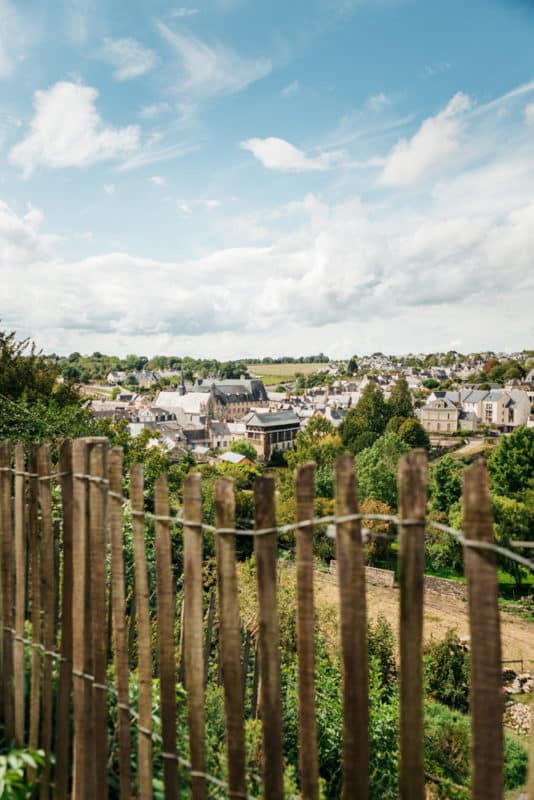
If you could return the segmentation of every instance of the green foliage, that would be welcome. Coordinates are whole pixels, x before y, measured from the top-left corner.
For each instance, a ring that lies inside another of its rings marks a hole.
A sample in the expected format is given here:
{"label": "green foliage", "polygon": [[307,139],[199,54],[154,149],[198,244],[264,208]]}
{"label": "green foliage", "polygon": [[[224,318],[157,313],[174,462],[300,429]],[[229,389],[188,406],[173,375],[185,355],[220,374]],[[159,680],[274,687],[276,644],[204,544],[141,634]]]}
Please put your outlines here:
{"label": "green foliage", "polygon": [[[528,541],[534,539],[534,509],[516,499],[494,495],[492,499],[492,507],[494,519],[495,538],[501,546],[509,548],[512,540]],[[517,586],[521,586],[524,570],[518,563],[499,556],[499,565],[514,578]],[[531,555],[525,551],[525,555]]]}
{"label": "green foliage", "polygon": [[354,454],[372,445],[375,440],[384,432],[390,415],[390,410],[384,398],[383,392],[374,382],[370,382],[364,389],[356,406],[348,412],[339,429],[343,444]]}
{"label": "green foliage", "polygon": [[450,507],[460,499],[462,491],[461,473],[463,469],[462,463],[448,455],[446,455],[430,467],[429,474],[429,491],[431,508],[443,513],[448,514]]}
{"label": "green foliage", "polygon": [[237,440],[232,443],[230,447],[230,451],[236,453],[243,455],[253,462],[257,460],[257,452],[253,445],[243,440]]}
{"label": "green foliage", "polygon": [[449,629],[442,640],[430,639],[425,648],[424,664],[426,688],[427,694],[435,700],[453,709],[465,712],[469,705],[469,678],[470,674],[469,655],[464,645],[460,641],[455,630]]}
{"label": "green foliage", "polygon": [[373,662],[376,666],[381,686],[385,689],[391,689],[397,678],[397,667],[395,657],[395,636],[392,627],[384,616],[379,615],[374,623],[368,623],[368,646],[369,660]]}
{"label": "green foliage", "polygon": [[37,770],[37,775],[45,763],[44,752],[40,750],[36,751],[17,749],[5,754],[0,754],[0,799],[5,800],[24,800],[31,797],[34,784],[29,781],[28,774],[28,769]]}
{"label": "green foliage", "polygon": [[332,467],[337,457],[343,450],[342,440],[328,419],[318,414],[311,419],[305,429],[297,434],[295,448],[286,453],[287,462],[290,468],[294,469],[299,465],[309,461],[314,461],[318,468],[327,467]]}
{"label": "green foliage", "polygon": [[430,441],[427,433],[419,421],[414,418],[407,418],[400,426],[398,430],[398,434],[401,439],[412,448],[422,448],[430,451]]}
{"label": "green foliage", "polygon": [[429,378],[429,379],[424,380],[422,385],[426,388],[430,390],[436,389],[440,386],[439,381],[433,378]]}
{"label": "green foliage", "polygon": [[376,440],[372,447],[364,450],[356,456],[356,473],[360,495],[362,499],[370,498],[384,502],[393,508],[397,507],[397,468],[400,457],[409,451],[409,447],[397,434],[388,433]]}
{"label": "green foliage", "polygon": [[406,418],[410,418],[414,416],[413,404],[409,388],[407,381],[404,377],[400,377],[392,389],[389,397],[387,401],[387,406],[389,410],[389,416],[392,417],[396,416]]}
{"label": "green foliage", "polygon": [[58,404],[62,406],[77,401],[79,396],[69,383],[58,383],[60,371],[56,363],[36,350],[35,344],[28,339],[18,341],[15,332],[6,332],[0,331],[0,395],[9,400],[17,401],[22,400],[30,404],[54,398]]}
{"label": "green foliage", "polygon": [[488,463],[492,489],[498,495],[522,499],[522,495],[530,488],[534,488],[534,429],[519,426],[512,434],[502,437],[499,444],[490,457]]}

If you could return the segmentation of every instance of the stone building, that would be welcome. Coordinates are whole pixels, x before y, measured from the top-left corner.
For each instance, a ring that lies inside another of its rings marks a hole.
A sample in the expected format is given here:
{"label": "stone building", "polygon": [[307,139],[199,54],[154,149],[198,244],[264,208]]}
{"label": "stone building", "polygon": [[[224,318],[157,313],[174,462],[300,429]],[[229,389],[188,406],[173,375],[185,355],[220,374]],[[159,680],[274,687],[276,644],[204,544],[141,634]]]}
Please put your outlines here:
{"label": "stone building", "polygon": [[300,428],[300,420],[293,411],[283,411],[282,412],[264,413],[252,412],[245,417],[246,432],[245,439],[253,445],[257,452],[260,461],[265,462],[269,461],[274,451],[285,451],[292,448]]}

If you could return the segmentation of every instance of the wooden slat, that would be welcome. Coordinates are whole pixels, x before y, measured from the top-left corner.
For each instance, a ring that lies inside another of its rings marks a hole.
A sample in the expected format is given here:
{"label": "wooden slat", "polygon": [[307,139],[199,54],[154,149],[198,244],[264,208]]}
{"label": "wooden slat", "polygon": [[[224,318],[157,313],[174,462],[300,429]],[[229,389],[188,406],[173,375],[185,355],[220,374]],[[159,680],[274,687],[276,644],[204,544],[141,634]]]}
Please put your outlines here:
{"label": "wooden slat", "polygon": [[[299,760],[302,796],[303,800],[317,800],[319,794],[318,781],[317,730],[315,703],[314,611],[313,558],[313,543],[314,525],[296,529],[297,583],[297,637],[299,680]],[[314,517],[315,467],[313,463],[303,465],[298,469],[296,479],[296,512],[297,522],[307,521]]]}
{"label": "wooden slat", "polygon": [[25,477],[21,474],[24,470],[24,446],[21,442],[15,445],[15,500],[14,504],[15,516],[15,630],[16,638],[14,644],[14,689],[15,695],[14,704],[15,742],[18,747],[22,747],[25,743],[25,705],[24,701],[25,685],[24,646],[23,642],[26,598],[26,552],[25,529]]}
{"label": "wooden slat", "polygon": [[2,603],[3,621],[2,642],[3,640],[1,677],[2,683],[2,709],[5,739],[9,743],[14,737],[13,677],[13,573],[12,569],[13,559],[13,528],[11,498],[12,490],[11,458],[9,441],[2,441],[0,445],[0,528],[2,536]]}
{"label": "wooden slat", "polygon": [[[152,669],[151,630],[149,604],[149,588],[144,536],[144,518],[138,513],[132,515],[134,557],[135,592],[137,627],[138,672],[138,711],[139,715],[138,726],[138,779],[140,800],[151,800],[152,796]],[[143,495],[144,485],[142,464],[135,464],[130,471],[130,491],[132,512],[140,512],[144,511],[144,499]]]}
{"label": "wooden slat", "polygon": [[527,796],[527,800],[534,800],[534,725],[531,724],[530,744],[529,765],[528,777]]}
{"label": "wooden slat", "polygon": [[424,575],[424,538],[427,490],[427,461],[425,451],[415,449],[400,460],[398,475],[399,497],[399,518],[411,522],[418,520],[419,524],[399,524],[400,550],[399,565],[400,599],[400,752],[399,789],[401,800],[425,800],[423,722],[423,597]]}
{"label": "wooden slat", "polygon": [[[343,777],[342,800],[365,800],[368,796],[369,777],[368,696],[368,658],[364,556],[361,535],[361,525],[359,519],[345,522],[338,522],[336,526],[336,549],[340,602],[340,622],[342,661],[343,703]],[[339,457],[336,463],[336,484],[335,513],[337,517],[358,513],[359,509],[357,496],[353,457],[346,455]]]}
{"label": "wooden slat", "polygon": [[[471,675],[470,705],[472,733],[472,800],[503,800],[503,744],[502,717],[503,711],[500,624],[498,605],[498,584],[496,554],[491,551],[465,547],[465,571],[467,580],[470,622],[470,647]],[[463,529],[466,539],[485,542],[493,542],[493,523],[487,473],[483,461],[478,461],[464,473],[464,512]]]}
{"label": "wooden slat", "polygon": [[90,630],[86,629],[86,613],[85,608],[87,596],[86,588],[89,580],[87,555],[88,551],[88,490],[87,481],[82,476],[86,474],[88,469],[88,447],[87,440],[75,439],[72,446],[73,488],[73,564],[76,571],[76,584],[72,600],[73,647],[73,697],[74,719],[73,800],[92,800],[95,794],[91,794],[93,774],[92,763],[92,754],[91,721],[92,711],[90,682],[85,676],[91,647]]}
{"label": "wooden slat", "polygon": [[[209,673],[209,665],[212,646],[213,632],[217,603],[216,591],[211,591],[209,599],[206,628],[206,635],[204,656],[205,660],[204,665],[204,684],[207,685]],[[185,503],[185,483],[184,485],[184,505]]]}
{"label": "wooden slat", "polygon": [[120,785],[120,800],[130,800],[132,793],[131,766],[131,742],[129,702],[128,653],[125,593],[125,580],[123,550],[124,546],[122,504],[118,495],[122,495],[122,479],[123,461],[122,448],[113,448],[109,455],[109,479],[110,491],[109,504],[112,588],[111,592],[113,639],[118,710],[119,775]]}
{"label": "wooden slat", "polygon": [[73,518],[72,440],[66,439],[61,444],[59,454],[59,468],[61,476],[63,537],[62,542],[61,624],[61,656],[56,711],[56,728],[55,751],[56,756],[54,800],[67,800],[69,792],[70,711],[70,701],[72,678],[72,612],[73,590],[73,567],[72,556]]}
{"label": "wooden slat", "polygon": [[[272,533],[255,536],[255,549],[259,612],[259,647],[261,688],[260,697],[260,712],[263,725],[264,775],[264,796],[266,800],[282,800],[283,795],[282,712],[280,664],[280,641],[277,605],[277,577],[276,572],[277,550],[277,533]],[[255,529],[274,528],[276,524],[274,495],[275,489],[274,479],[270,476],[259,478],[256,482],[254,488],[255,514]]]}
{"label": "wooden slat", "polygon": [[[31,659],[29,747],[33,750],[38,749],[39,745],[41,694],[41,650],[37,646],[41,641],[41,569],[40,536],[38,516],[38,496],[39,484],[37,478],[37,469],[38,445],[33,442],[30,446],[29,463],[29,471],[32,475],[29,479],[29,510],[28,514],[31,581],[31,607],[32,647]],[[29,776],[31,780],[35,780],[35,770],[29,770]]]}
{"label": "wooden slat", "polygon": [[[185,519],[198,525],[184,525],[184,618],[186,647],[185,652],[185,663],[188,686],[187,693],[189,737],[191,768],[193,773],[205,773],[205,723],[204,700],[204,656],[202,646],[203,619],[202,614],[202,532],[200,525],[202,514],[202,504],[200,475],[192,473],[184,481],[184,515]],[[206,779],[200,774],[194,774],[191,779],[191,788],[193,800],[205,800],[207,796]],[[214,603],[212,617],[215,611]]]}
{"label": "wooden slat", "polygon": [[93,479],[89,485],[89,521],[90,592],[92,635],[92,655],[94,682],[92,688],[93,738],[93,761],[95,796],[102,800],[106,800],[108,793],[107,765],[108,757],[107,724],[107,692],[105,687],[107,680],[106,591],[106,533],[107,497],[107,443],[95,443],[90,446],[89,473]]}
{"label": "wooden slat", "polygon": [[41,514],[42,548],[43,636],[43,643],[45,647],[42,692],[43,699],[42,714],[41,746],[45,753],[45,763],[42,776],[40,798],[47,800],[50,794],[52,730],[53,718],[53,688],[52,684],[53,670],[53,659],[50,653],[55,650],[55,588],[54,559],[54,532],[52,512],[51,479],[47,478],[51,473],[50,446],[46,444],[40,447],[38,453],[39,499]]}
{"label": "wooden slat", "polygon": [[[160,706],[162,730],[162,738],[164,793],[166,800],[176,800],[179,795],[176,718],[177,718],[176,695],[176,672],[174,634],[175,595],[173,588],[170,522],[159,518],[156,524],[157,616],[160,692]],[[155,514],[160,517],[169,517],[169,507],[168,480],[165,474],[157,479],[155,486]]]}
{"label": "wooden slat", "polygon": [[[236,567],[235,535],[231,533],[216,533],[217,574],[218,578],[220,632],[220,646],[225,702],[229,795],[238,798],[246,798],[245,755],[243,705],[240,655],[241,637]],[[222,478],[216,482],[215,516],[217,529],[235,529],[235,500],[232,479]]]}

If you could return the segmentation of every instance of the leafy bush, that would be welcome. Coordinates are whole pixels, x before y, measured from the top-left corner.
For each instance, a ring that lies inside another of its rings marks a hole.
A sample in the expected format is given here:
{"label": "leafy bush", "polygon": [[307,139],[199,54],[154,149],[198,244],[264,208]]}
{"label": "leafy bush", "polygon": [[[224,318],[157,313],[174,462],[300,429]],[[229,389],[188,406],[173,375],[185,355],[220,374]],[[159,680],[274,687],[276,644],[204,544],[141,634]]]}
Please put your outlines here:
{"label": "leafy bush", "polygon": [[457,632],[449,628],[443,640],[430,639],[425,648],[424,667],[427,693],[435,700],[457,710],[466,711],[469,705],[469,679],[470,675],[469,654],[458,638]]}
{"label": "leafy bush", "polygon": [[24,800],[32,796],[33,782],[29,781],[28,773],[29,769],[37,771],[45,764],[44,751],[34,751],[18,749],[5,754],[0,754],[0,799],[5,800]]}

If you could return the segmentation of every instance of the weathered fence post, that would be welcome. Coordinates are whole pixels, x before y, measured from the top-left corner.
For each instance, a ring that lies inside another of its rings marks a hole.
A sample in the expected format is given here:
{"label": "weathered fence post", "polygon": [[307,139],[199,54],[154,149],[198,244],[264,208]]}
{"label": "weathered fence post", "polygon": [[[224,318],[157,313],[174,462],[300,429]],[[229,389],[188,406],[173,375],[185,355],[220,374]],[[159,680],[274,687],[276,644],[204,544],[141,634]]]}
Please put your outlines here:
{"label": "weathered fence post", "polygon": [[164,776],[164,790],[166,800],[176,800],[179,794],[176,721],[177,717],[176,698],[176,671],[174,637],[175,596],[173,588],[171,541],[169,513],[168,478],[162,474],[157,480],[155,486],[155,513],[158,518],[155,523],[156,566],[157,574],[157,619],[160,687],[160,705],[162,732],[162,749]]}
{"label": "weathered fence post", "polygon": [[91,633],[87,626],[86,602],[89,577],[88,572],[88,497],[86,476],[88,468],[88,447],[86,439],[75,439],[72,446],[73,494],[73,563],[76,569],[76,589],[73,593],[72,604],[73,648],[73,691],[74,727],[73,800],[91,800],[93,773],[91,755],[92,750],[91,723],[92,712],[90,680],[86,677],[91,646]]}
{"label": "weathered fence post", "polygon": [[[469,604],[471,678],[470,703],[472,734],[472,800],[503,800],[503,731],[502,727],[503,701],[500,626],[498,603],[498,587],[496,553],[489,550],[466,546],[464,552]],[[493,539],[493,524],[488,479],[485,464],[481,459],[464,472],[464,512],[463,529],[466,539],[482,543],[491,543]]]}
{"label": "weathered fence post", "polygon": [[67,800],[69,792],[70,711],[70,701],[72,677],[72,605],[73,583],[73,563],[72,558],[73,518],[72,440],[66,438],[61,444],[59,454],[59,467],[61,475],[63,533],[62,548],[62,557],[63,563],[61,597],[61,657],[56,708],[56,726],[55,749],[56,760],[54,796],[56,800]]}
{"label": "weathered fence post", "polygon": [[245,754],[243,707],[240,655],[241,636],[236,567],[235,534],[235,500],[232,479],[220,478],[216,484],[215,510],[216,514],[216,547],[219,602],[220,634],[220,647],[224,689],[227,740],[229,796],[246,799]]}
{"label": "weathered fence post", "polygon": [[94,680],[92,684],[93,746],[93,761],[95,796],[102,800],[106,800],[108,792],[107,762],[108,758],[107,715],[107,664],[106,591],[106,562],[107,480],[107,440],[99,442],[95,439],[91,446],[89,460],[89,470],[91,478],[89,486],[89,538],[90,588],[92,641],[92,656]]}
{"label": "weathered fence post", "polygon": [[424,539],[426,506],[427,460],[425,452],[421,450],[414,450],[400,460],[398,474],[399,498],[399,520],[400,646],[400,750],[399,791],[401,800],[425,800],[425,791],[423,721],[423,653],[422,649],[424,566]]}
{"label": "weathered fence post", "polygon": [[3,629],[1,633],[3,645],[2,650],[2,706],[5,741],[11,741],[14,734],[13,679],[13,578],[12,570],[13,554],[13,525],[11,499],[12,492],[11,457],[9,441],[3,441],[0,445],[0,527],[2,535],[2,546],[1,550],[2,560],[2,599]]}
{"label": "weathered fence post", "polygon": [[[297,637],[299,680],[299,760],[302,794],[303,800],[318,800],[318,776],[317,731],[315,703],[315,642],[314,635],[313,542],[314,526],[310,525],[296,530],[297,582]],[[314,518],[315,466],[312,462],[299,467],[296,478],[296,514],[298,524]]]}
{"label": "weathered fence post", "polygon": [[[364,558],[360,519],[336,522],[336,553],[340,600],[340,612],[343,694],[343,777],[342,800],[366,799],[368,795],[369,774],[368,693],[368,654]],[[335,509],[336,519],[359,513],[353,458],[347,454],[338,458],[336,464],[336,484]]]}
{"label": "weathered fence post", "polygon": [[14,500],[15,520],[15,629],[14,654],[14,724],[15,742],[18,747],[23,747],[25,743],[25,710],[24,695],[25,683],[24,644],[22,640],[24,636],[26,573],[25,509],[24,445],[20,442],[15,445],[15,496]]}
{"label": "weathered fence post", "polygon": [[130,493],[132,513],[134,556],[135,591],[137,628],[138,670],[138,772],[140,800],[151,800],[153,793],[152,784],[152,655],[148,573],[144,537],[145,520],[144,515],[144,485],[142,464],[135,464],[130,471]]}
{"label": "weathered fence post", "polygon": [[123,454],[121,448],[114,448],[110,451],[108,463],[109,484],[111,559],[111,595],[113,640],[118,712],[119,774],[120,800],[131,800],[132,792],[131,767],[131,743],[129,701],[128,655],[124,561],[123,553],[124,543],[123,531],[122,486]]}
{"label": "weathered fence post", "polygon": [[54,557],[54,529],[52,517],[51,474],[50,448],[47,444],[41,446],[38,451],[39,501],[41,510],[42,544],[43,629],[44,659],[43,681],[42,685],[43,709],[41,743],[46,759],[41,781],[40,797],[47,800],[49,794],[51,774],[51,757],[53,710],[53,660],[52,653],[55,648],[55,584]]}
{"label": "weathered fence post", "polygon": [[202,646],[202,631],[203,627],[202,610],[202,530],[201,526],[202,508],[200,474],[190,474],[184,482],[184,514],[185,518],[183,540],[184,578],[185,669],[188,685],[187,694],[191,772],[191,788],[193,800],[205,800],[207,795],[206,782],[203,774],[205,770],[205,722],[204,699],[204,670],[206,670]]}
{"label": "weathered fence post", "polygon": [[264,774],[264,800],[283,800],[282,710],[279,642],[280,641],[277,602],[277,538],[275,510],[275,485],[273,477],[261,477],[256,480],[254,487],[255,515],[255,530],[274,529],[269,533],[263,533],[255,536],[255,548],[259,611],[259,649],[261,682],[260,703],[263,734]]}
{"label": "weathered fence post", "polygon": [[[40,542],[38,514],[38,490],[37,467],[38,446],[34,443],[30,444],[29,466],[29,511],[28,515],[29,531],[29,547],[31,578],[31,612],[32,644],[30,690],[30,708],[29,745],[30,749],[36,750],[39,745],[40,715],[41,663],[41,651],[39,646],[41,642],[41,565]],[[35,770],[29,770],[29,780],[35,780]]]}

